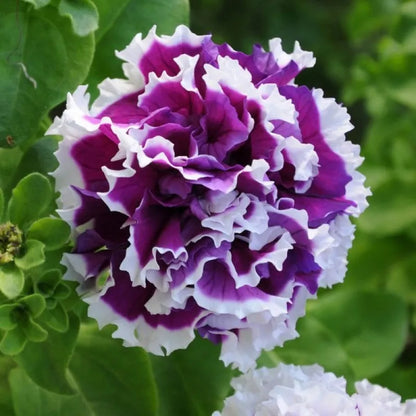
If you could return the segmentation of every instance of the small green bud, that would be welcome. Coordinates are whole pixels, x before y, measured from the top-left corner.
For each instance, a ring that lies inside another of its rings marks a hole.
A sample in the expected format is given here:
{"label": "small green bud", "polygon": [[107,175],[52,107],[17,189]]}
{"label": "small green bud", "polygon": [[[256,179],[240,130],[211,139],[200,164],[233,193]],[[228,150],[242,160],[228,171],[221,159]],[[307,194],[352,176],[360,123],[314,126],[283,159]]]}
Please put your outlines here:
{"label": "small green bud", "polygon": [[22,244],[22,233],[20,229],[15,225],[10,222],[5,223],[0,225],[0,264],[5,264],[10,262],[14,260],[15,256],[18,254]]}

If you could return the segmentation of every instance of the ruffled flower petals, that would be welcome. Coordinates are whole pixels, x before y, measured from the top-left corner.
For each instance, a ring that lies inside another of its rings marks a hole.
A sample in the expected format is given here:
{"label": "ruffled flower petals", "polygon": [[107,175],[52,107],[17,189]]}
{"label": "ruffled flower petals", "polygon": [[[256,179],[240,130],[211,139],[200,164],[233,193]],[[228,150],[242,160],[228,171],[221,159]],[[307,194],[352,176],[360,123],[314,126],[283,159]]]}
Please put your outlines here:
{"label": "ruffled flower petals", "polygon": [[247,285],[236,288],[235,283],[236,277],[233,276],[226,262],[216,260],[212,260],[205,264],[203,277],[197,282],[194,293],[194,297],[197,303],[205,309],[220,314],[234,314],[237,318],[242,319],[253,313],[260,312],[267,308],[274,317],[286,312],[287,299],[272,298],[256,288]]}
{"label": "ruffled flower petals", "polygon": [[281,364],[276,368],[261,368],[250,372],[232,380],[232,385],[236,393],[225,400],[225,405],[222,412],[214,412],[212,416],[251,415],[276,414],[284,416],[303,415],[360,416],[354,404],[346,392],[346,384],[345,379],[336,377],[333,373],[324,373],[324,369],[317,365],[311,366],[298,366]]}
{"label": "ruffled flower petals", "polygon": [[296,320],[305,313],[305,300],[315,297],[319,287],[329,286],[342,281],[346,268],[346,256],[355,231],[348,216],[357,216],[367,206],[363,176],[356,171],[360,164],[359,148],[346,140],[345,135],[351,126],[346,110],[332,99],[324,98],[322,91],[296,85],[294,78],[301,70],[314,64],[313,55],[300,49],[297,43],[292,54],[284,53],[279,39],[271,40],[269,53],[256,45],[250,55],[233,50],[229,45],[216,45],[209,36],[199,36],[180,25],[172,36],[158,36],[154,27],[145,38],[140,33],[118,56],[122,59],[126,79],[105,80],[100,86],[100,95],[89,110],[89,98],[84,86],[68,97],[67,109],[52,124],[48,133],[63,135],[56,154],[60,165],[54,174],[59,193],[59,213],[71,226],[75,243],[73,252],[65,255],[66,278],[80,282],[79,290],[89,305],[89,313],[100,325],[115,324],[118,328],[112,336],[123,338],[125,345],[137,345],[158,354],[186,347],[196,334],[222,344],[221,359],[244,370],[252,367],[263,349],[271,349],[296,336]]}
{"label": "ruffled flower petals", "polygon": [[155,26],[150,30],[147,36],[143,38],[141,33],[136,35],[130,44],[122,51],[116,53],[117,56],[125,61],[132,66],[138,68],[143,75],[147,82],[149,74],[154,73],[159,77],[164,71],[169,75],[173,75],[178,71],[178,67],[174,59],[176,57],[185,54],[193,56],[198,53],[203,42],[210,38],[209,36],[200,36],[193,34],[185,25],[179,25],[172,36],[157,36]]}
{"label": "ruffled flower petals", "polygon": [[217,411],[211,416],[252,415],[280,415],[284,416],[299,415],[362,416],[412,416],[416,408],[416,399],[408,400],[403,403],[399,395],[383,387],[372,384],[365,380],[355,383],[356,392],[350,396],[346,390],[346,380],[342,377],[337,377],[332,373],[326,372],[319,365],[299,366],[280,363],[276,368],[260,368],[233,379],[231,383],[235,393],[226,399],[222,412]]}

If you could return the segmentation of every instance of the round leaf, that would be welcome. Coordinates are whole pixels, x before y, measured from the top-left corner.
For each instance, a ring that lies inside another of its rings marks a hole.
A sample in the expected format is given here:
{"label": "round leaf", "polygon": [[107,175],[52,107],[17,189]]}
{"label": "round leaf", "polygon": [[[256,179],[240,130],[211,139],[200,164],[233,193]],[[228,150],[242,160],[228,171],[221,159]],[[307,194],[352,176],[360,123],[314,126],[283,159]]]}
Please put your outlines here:
{"label": "round leaf", "polygon": [[51,186],[47,178],[39,173],[31,173],[19,181],[19,182],[13,190],[11,199],[10,199],[8,208],[9,216],[11,222],[18,225],[22,229],[38,218],[48,206],[53,196]]}
{"label": "round leaf", "polygon": [[35,240],[27,240],[25,246],[25,252],[23,256],[15,258],[15,264],[20,268],[24,270],[28,270],[34,267],[41,265],[45,261],[45,257],[44,250],[45,246],[42,242]]}
{"label": "round leaf", "polygon": [[6,355],[16,355],[20,353],[24,348],[26,344],[27,339],[22,329],[17,325],[15,328],[5,333],[3,338],[0,343],[0,352]]}
{"label": "round leaf", "polygon": [[33,223],[29,228],[27,238],[32,239],[39,240],[45,244],[45,251],[53,250],[57,249],[61,247],[68,241],[70,234],[70,228],[68,224],[62,220],[57,218],[41,218]]}
{"label": "round leaf", "polygon": [[23,289],[24,285],[24,276],[23,272],[12,263],[8,263],[0,267],[0,291],[7,297],[11,299],[16,297],[20,294]]}
{"label": "round leaf", "polygon": [[0,329],[5,330],[10,330],[16,327],[17,324],[15,318],[14,320],[11,313],[16,306],[16,304],[6,304],[0,306]]}
{"label": "round leaf", "polygon": [[[307,364],[318,363],[322,365],[328,370],[355,380],[372,377],[386,370],[397,359],[406,344],[408,323],[406,305],[399,297],[385,293],[350,291],[338,291],[323,296],[317,301],[313,302],[312,306],[298,326],[300,335],[298,339],[286,342],[283,348],[273,350],[276,355],[285,361],[297,364]],[[353,378],[348,373],[348,366],[352,372]]]}
{"label": "round leaf", "polygon": [[[47,114],[49,110],[64,100],[68,91],[72,91],[86,78],[94,51],[94,38],[92,34],[82,37],[77,36],[72,29],[70,19],[59,14],[57,7],[50,5],[36,9],[31,5],[21,2],[17,11],[15,1],[0,1],[0,39],[8,39],[0,43],[0,112],[0,146],[9,148],[6,138],[12,138],[14,144],[19,146],[29,142],[38,131],[40,120]],[[43,6],[45,1],[34,0],[30,2]]]}
{"label": "round leaf", "polygon": [[98,28],[98,13],[94,4],[89,0],[61,0],[59,6],[59,12],[61,15],[69,17],[75,33],[80,36],[84,36],[94,31]]}
{"label": "round leaf", "polygon": [[34,342],[40,342],[45,341],[48,335],[48,332],[43,329],[40,325],[35,322],[30,318],[29,318],[23,327],[23,330],[28,340]]}
{"label": "round leaf", "polygon": [[278,348],[272,351],[263,352],[258,365],[275,366],[277,362],[282,361],[299,365],[311,365],[317,363],[323,366],[327,370],[344,377],[348,380],[354,380],[354,372],[349,361],[349,356],[334,333],[330,330],[317,319],[307,314],[307,316],[299,321],[297,325],[297,330],[300,335],[296,340],[290,341],[285,343],[283,348]]}
{"label": "round leaf", "polygon": [[26,307],[29,311],[31,316],[35,318],[39,316],[45,308],[45,301],[43,297],[41,295],[37,294],[34,294],[23,297],[19,302]]}

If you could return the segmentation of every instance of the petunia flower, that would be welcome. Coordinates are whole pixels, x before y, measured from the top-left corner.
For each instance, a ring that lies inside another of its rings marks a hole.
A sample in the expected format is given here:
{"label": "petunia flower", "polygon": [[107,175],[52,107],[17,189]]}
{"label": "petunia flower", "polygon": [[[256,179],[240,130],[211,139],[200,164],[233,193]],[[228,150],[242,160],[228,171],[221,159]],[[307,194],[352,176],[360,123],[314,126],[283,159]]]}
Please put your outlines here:
{"label": "petunia flower", "polygon": [[416,399],[408,400],[404,403],[401,403],[401,397],[397,393],[393,392],[386,388],[378,385],[373,385],[367,380],[362,380],[362,381],[355,383],[356,393],[352,396],[353,400],[357,403],[357,407],[360,411],[359,416],[375,416],[379,415],[388,416],[416,416]]}
{"label": "petunia flower", "polygon": [[402,404],[400,396],[381,386],[373,385],[366,380],[356,383],[357,392],[350,396],[346,390],[346,380],[342,377],[337,377],[333,373],[325,372],[323,368],[318,365],[302,366],[289,365],[281,363],[275,368],[262,368],[250,371],[232,380],[231,384],[234,389],[234,394],[226,399],[223,410],[214,412],[213,416],[328,416],[411,416],[416,414],[416,400],[408,400]]}
{"label": "petunia flower", "polygon": [[140,346],[157,355],[188,346],[197,333],[222,345],[221,359],[244,370],[250,367],[263,349],[271,349],[296,336],[296,321],[304,312],[306,299],[314,297],[319,287],[328,287],[343,280],[346,269],[346,255],[354,235],[349,216],[358,216],[367,207],[364,177],[356,170],[362,161],[358,147],[345,139],[345,133],[352,129],[346,109],[330,98],[324,98],[322,90],[296,85],[294,80],[299,71],[315,64],[312,53],[303,51],[296,42],[293,54],[284,53],[279,39],[270,40],[270,53],[255,45],[250,55],[235,51],[228,44],[216,45],[209,35],[199,36],[180,25],[172,36],[157,36],[154,27],[145,38],[139,33],[127,47],[116,55],[123,60],[124,79],[106,79],[100,85],[100,94],[90,108],[85,85],[68,95],[66,111],[50,126],[49,133],[64,136],[56,155],[60,165],[55,173],[61,216],[71,225],[76,243],[74,251],[65,256],[66,278],[80,282],[79,290],[89,304],[89,313],[100,325],[115,324],[118,328],[112,336],[122,338],[126,346]]}

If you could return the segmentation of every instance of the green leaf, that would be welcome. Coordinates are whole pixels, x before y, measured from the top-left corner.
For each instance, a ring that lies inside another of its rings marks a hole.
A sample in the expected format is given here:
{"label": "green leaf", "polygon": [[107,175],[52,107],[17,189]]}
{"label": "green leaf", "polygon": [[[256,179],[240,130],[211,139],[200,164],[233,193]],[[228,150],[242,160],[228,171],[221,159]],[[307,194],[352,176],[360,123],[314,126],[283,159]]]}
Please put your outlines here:
{"label": "green leaf", "polygon": [[[22,155],[22,151],[18,147],[6,149],[0,148],[0,187],[4,194],[6,200],[8,199],[10,192],[10,188],[14,182],[13,181],[14,177],[14,173],[21,159]],[[1,68],[1,62],[0,65]],[[1,120],[1,114],[0,117]]]}
{"label": "green leaf", "polygon": [[12,263],[10,263],[0,266],[0,291],[7,297],[11,299],[16,297],[20,294],[23,289],[24,285],[24,276],[23,272]]}
{"label": "green leaf", "polygon": [[45,341],[48,335],[48,332],[43,329],[40,325],[35,322],[29,317],[29,318],[26,322],[22,327],[25,334],[28,340],[34,342],[41,342]]}
{"label": "green leaf", "polygon": [[40,277],[36,284],[36,290],[46,297],[49,297],[53,295],[56,287],[61,279],[61,272],[56,269],[52,269],[54,270],[49,270]]}
{"label": "green leaf", "polygon": [[45,246],[42,242],[35,240],[27,240],[24,246],[25,252],[23,256],[15,258],[15,264],[20,268],[24,270],[28,270],[34,267],[41,265],[45,260],[45,256],[44,252]]}
{"label": "green leaf", "polygon": [[68,315],[66,311],[60,303],[56,303],[56,305],[53,309],[49,310],[45,310],[40,319],[43,322],[51,328],[59,332],[64,332],[67,330],[69,322],[68,319]]}
{"label": "green leaf", "polygon": [[141,348],[127,348],[122,346],[120,340],[111,339],[109,330],[98,331],[95,324],[82,325],[79,337],[70,365],[71,374],[80,391],[94,413],[101,416],[124,416],[129,415],[152,416],[156,415],[156,391],[148,356]]}
{"label": "green leaf", "polygon": [[76,341],[79,328],[79,319],[74,315],[70,315],[70,324],[67,332],[63,333],[51,330],[49,332],[49,336],[45,342],[38,343],[28,342],[25,349],[18,355],[14,358],[17,362],[26,372],[35,383],[44,388],[50,391],[62,394],[73,394],[74,390],[69,383],[66,376],[66,370]]}
{"label": "green leaf", "polygon": [[13,410],[13,406],[12,402],[11,393],[8,381],[8,377],[10,372],[16,365],[12,358],[5,356],[0,356],[0,414],[3,416],[16,416]]}
{"label": "green leaf", "polygon": [[99,26],[95,34],[95,38],[97,43],[101,40],[102,36],[111,28],[130,0],[120,0],[116,2],[109,0],[94,0],[95,6],[97,7],[99,14]]}
{"label": "green leaf", "polygon": [[80,36],[85,36],[94,31],[98,28],[98,11],[94,4],[89,0],[61,0],[58,9],[61,15],[69,17],[75,33]]}
{"label": "green leaf", "polygon": [[[131,0],[127,2],[123,0],[115,6],[113,0],[96,0],[96,5],[101,15],[102,9],[106,17],[105,21],[111,28],[104,33],[99,32],[100,39],[97,45],[97,49],[87,82],[92,86],[96,86],[100,82],[107,77],[122,77],[121,62],[119,59],[115,59],[115,50],[122,50],[130,43],[135,35],[140,32],[146,34],[153,25],[157,23],[159,35],[164,34],[172,34],[175,28],[181,23],[185,24],[189,24],[189,4],[188,0],[140,0],[142,1]],[[114,18],[108,18],[109,13],[114,14]]]}
{"label": "green leaf", "polygon": [[278,348],[273,351],[263,352],[258,365],[274,366],[277,362],[282,361],[299,365],[311,365],[317,363],[323,366],[326,370],[334,373],[339,376],[343,376],[348,380],[354,380],[354,372],[349,361],[349,356],[342,343],[332,331],[316,318],[308,313],[306,317],[300,320],[297,325],[297,330],[301,336],[295,340],[291,341],[285,343],[283,348]]}
{"label": "green leaf", "polygon": [[354,243],[349,253],[349,258],[348,271],[342,287],[354,290],[358,288],[366,290],[379,290],[380,287],[384,287],[390,279],[393,272],[401,263],[414,254],[413,242],[401,235],[388,237],[380,237],[365,233],[358,229],[355,238]]}
{"label": "green leaf", "polygon": [[5,39],[9,41],[0,43],[0,147],[9,147],[7,137],[11,138],[14,144],[21,146],[31,141],[37,132],[42,119],[49,110],[64,100],[68,91],[72,91],[86,78],[94,51],[94,39],[92,34],[81,38],[74,33],[69,19],[60,15],[56,7],[49,5],[37,10],[24,2],[17,12],[15,1],[0,1],[0,39]]}
{"label": "green leaf", "polygon": [[47,136],[39,139],[31,146],[26,150],[19,163],[17,165],[15,181],[17,181],[33,172],[37,172],[46,175],[56,170],[58,163],[54,153],[58,147],[58,136]]}
{"label": "green leaf", "polygon": [[46,301],[47,309],[50,310],[54,309],[57,305],[57,300],[53,298],[49,297],[51,298],[47,298]]}
{"label": "green leaf", "polygon": [[359,227],[366,232],[381,236],[391,235],[406,231],[407,228],[416,223],[416,175],[407,182],[399,181],[397,177],[391,175],[388,180],[373,190],[373,195],[370,200],[370,206],[358,220]]}
{"label": "green leaf", "polygon": [[5,203],[4,198],[4,194],[2,189],[0,187],[0,224],[3,220],[4,208]]}
{"label": "green leaf", "polygon": [[0,343],[0,352],[6,355],[10,355],[14,356],[20,353],[24,348],[27,342],[27,339],[23,330],[18,325],[14,329],[7,331],[3,337]]}
{"label": "green leaf", "polygon": [[[50,271],[55,271],[58,275],[58,271],[60,271],[60,275],[59,277],[60,279],[62,274],[65,270],[65,267],[61,265],[62,253],[62,248],[57,250],[45,251],[45,262],[38,267],[32,270],[31,271],[35,277],[35,283],[38,282],[40,277],[46,273]],[[67,245],[65,248],[68,252],[72,250]]]}
{"label": "green leaf", "polygon": [[34,5],[35,9],[37,9],[45,6],[50,3],[51,0],[24,0],[24,1],[33,5]]}
{"label": "green leaf", "polygon": [[202,416],[209,415],[215,410],[223,407],[223,401],[229,392],[232,373],[219,359],[219,347],[198,337],[190,344],[186,350],[178,350],[166,357],[150,356],[158,388],[160,409],[160,416],[181,415],[198,415]]}
{"label": "green leaf", "polygon": [[63,246],[68,240],[70,236],[70,228],[68,224],[62,220],[57,218],[42,218],[32,223],[28,231],[27,238],[41,241],[45,246],[45,250],[55,250]]}
{"label": "green leaf", "polygon": [[48,206],[53,195],[50,183],[46,177],[38,173],[32,173],[20,180],[12,192],[12,196],[9,202],[8,209],[10,221],[23,229],[42,214]]}
{"label": "green leaf", "polygon": [[46,304],[45,305],[45,300],[41,295],[37,294],[31,294],[20,299],[19,302],[26,307],[32,317],[36,318],[37,317],[42,313],[45,308]]}
{"label": "green leaf", "polygon": [[25,373],[21,368],[17,368],[10,371],[9,380],[15,416],[97,416],[88,407],[80,394],[68,396],[56,394],[43,389],[34,383]]}
{"label": "green leaf", "polygon": [[[405,303],[397,296],[384,293],[379,293],[352,291],[339,291],[322,297],[312,304],[299,328],[300,338],[287,342],[282,349],[276,349],[275,353],[285,361],[297,364],[309,364],[316,362],[322,365],[328,370],[341,375],[339,369],[345,367],[348,372],[347,365],[352,369],[355,379],[359,379],[372,377],[386,370],[397,358],[405,346],[407,335],[407,313]],[[323,344],[328,349],[325,355],[320,349],[321,337],[316,336],[315,330],[325,338]]]}
{"label": "green leaf", "polygon": [[56,299],[63,300],[68,298],[71,294],[71,290],[65,283],[61,282],[57,285],[55,292],[54,291],[54,296]]}
{"label": "green leaf", "polygon": [[10,330],[16,327],[17,323],[15,319],[13,319],[12,312],[17,305],[15,304],[6,304],[0,306],[0,329],[5,330]]}

